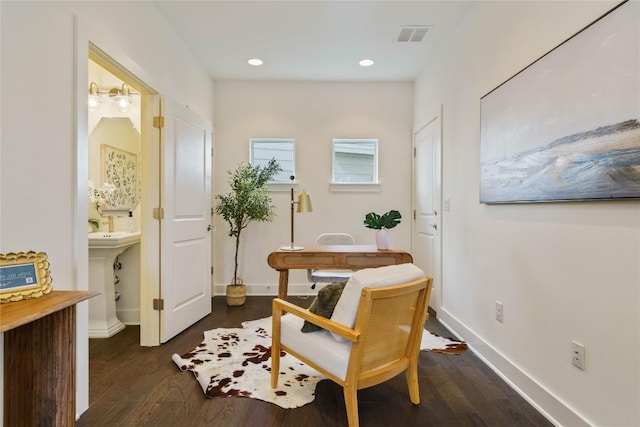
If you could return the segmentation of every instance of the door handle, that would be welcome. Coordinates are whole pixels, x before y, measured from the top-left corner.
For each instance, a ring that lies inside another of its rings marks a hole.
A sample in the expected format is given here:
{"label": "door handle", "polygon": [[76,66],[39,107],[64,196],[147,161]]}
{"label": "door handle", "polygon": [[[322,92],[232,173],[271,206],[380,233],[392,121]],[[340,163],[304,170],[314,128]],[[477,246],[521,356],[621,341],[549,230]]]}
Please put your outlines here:
{"label": "door handle", "polygon": [[212,226],[210,223],[207,227],[207,231],[211,231],[213,227]]}
{"label": "door handle", "polygon": [[436,230],[438,229],[437,224],[432,224],[431,227]]}

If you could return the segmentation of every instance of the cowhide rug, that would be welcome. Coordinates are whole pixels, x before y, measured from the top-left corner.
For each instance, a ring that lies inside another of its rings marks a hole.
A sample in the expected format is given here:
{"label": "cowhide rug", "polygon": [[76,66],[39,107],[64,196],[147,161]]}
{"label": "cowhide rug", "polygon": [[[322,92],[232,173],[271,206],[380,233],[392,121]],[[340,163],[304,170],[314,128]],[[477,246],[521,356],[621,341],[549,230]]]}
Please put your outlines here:
{"label": "cowhide rug", "polygon": [[[244,322],[241,328],[222,328],[205,331],[203,342],[191,351],[182,355],[173,354],[172,358],[181,371],[192,371],[206,396],[211,398],[239,396],[257,399],[273,403],[284,408],[297,408],[314,400],[316,384],[326,378],[288,353],[281,357],[281,371],[285,373],[280,375],[277,388],[272,389],[270,385],[271,330],[272,326],[271,317]],[[467,347],[466,343],[438,336],[425,330],[420,349],[451,354],[463,353]]]}

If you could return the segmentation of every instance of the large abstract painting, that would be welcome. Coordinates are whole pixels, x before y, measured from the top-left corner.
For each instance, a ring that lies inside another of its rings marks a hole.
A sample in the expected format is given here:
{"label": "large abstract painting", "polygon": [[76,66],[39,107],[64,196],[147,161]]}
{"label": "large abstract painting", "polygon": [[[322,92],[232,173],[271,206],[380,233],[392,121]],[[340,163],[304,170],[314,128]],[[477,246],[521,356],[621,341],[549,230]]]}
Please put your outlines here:
{"label": "large abstract painting", "polygon": [[640,198],[640,5],[636,0],[621,4],[481,98],[481,130],[480,203],[500,203]]}

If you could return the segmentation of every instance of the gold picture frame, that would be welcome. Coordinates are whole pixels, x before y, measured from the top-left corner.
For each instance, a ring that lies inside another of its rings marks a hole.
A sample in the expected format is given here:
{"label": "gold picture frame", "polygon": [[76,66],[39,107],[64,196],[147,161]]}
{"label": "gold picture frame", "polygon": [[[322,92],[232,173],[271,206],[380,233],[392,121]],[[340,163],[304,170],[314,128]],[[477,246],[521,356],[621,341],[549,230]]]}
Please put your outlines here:
{"label": "gold picture frame", "polygon": [[30,252],[24,252],[0,254],[0,304],[42,297],[42,296],[51,292],[52,288],[52,280],[49,269],[49,264],[46,253],[42,252],[28,251]]}

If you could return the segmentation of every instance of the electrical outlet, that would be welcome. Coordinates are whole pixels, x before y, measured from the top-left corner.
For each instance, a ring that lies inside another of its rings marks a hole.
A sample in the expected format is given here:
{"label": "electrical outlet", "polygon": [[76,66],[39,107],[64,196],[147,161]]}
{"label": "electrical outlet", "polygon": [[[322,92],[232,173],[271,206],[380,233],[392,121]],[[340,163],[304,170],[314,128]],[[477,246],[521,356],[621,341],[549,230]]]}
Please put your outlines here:
{"label": "electrical outlet", "polygon": [[495,303],[495,316],[496,320],[502,323],[503,321],[503,305],[501,302],[497,301]]}
{"label": "electrical outlet", "polygon": [[581,370],[585,370],[585,349],[584,345],[579,343],[576,341],[572,341],[572,364]]}

